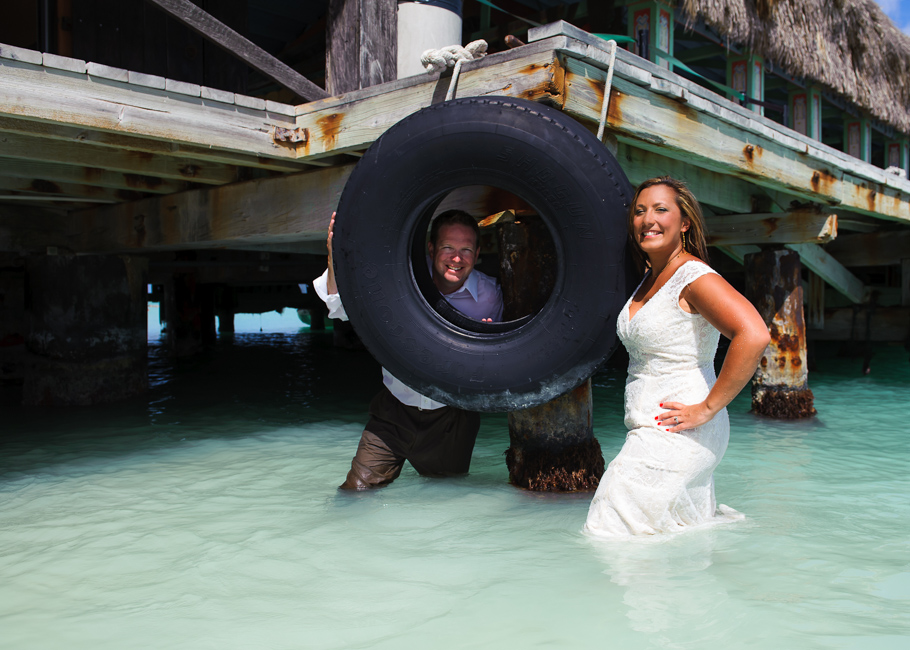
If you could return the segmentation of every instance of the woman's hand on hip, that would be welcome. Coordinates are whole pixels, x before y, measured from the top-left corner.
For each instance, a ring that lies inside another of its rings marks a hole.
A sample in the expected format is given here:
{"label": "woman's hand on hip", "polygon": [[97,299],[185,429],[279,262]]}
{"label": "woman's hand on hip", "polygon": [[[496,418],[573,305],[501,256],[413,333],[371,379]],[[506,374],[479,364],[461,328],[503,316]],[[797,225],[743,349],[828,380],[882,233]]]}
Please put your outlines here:
{"label": "woman's hand on hip", "polygon": [[659,405],[665,410],[655,417],[659,426],[672,433],[677,433],[704,425],[712,419],[717,414],[710,410],[705,402],[689,405],[677,402],[666,402]]}

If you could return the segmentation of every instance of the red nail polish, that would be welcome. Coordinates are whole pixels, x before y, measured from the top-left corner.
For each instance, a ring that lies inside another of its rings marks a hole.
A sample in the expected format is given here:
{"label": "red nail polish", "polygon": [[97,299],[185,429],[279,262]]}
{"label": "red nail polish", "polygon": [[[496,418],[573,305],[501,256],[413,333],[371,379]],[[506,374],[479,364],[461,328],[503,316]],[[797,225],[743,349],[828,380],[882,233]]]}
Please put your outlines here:
{"label": "red nail polish", "polygon": [[670,429],[666,429],[667,432],[670,432]]}
{"label": "red nail polish", "polygon": [[661,426],[662,424],[663,423],[659,421],[657,422],[658,426]]}
{"label": "red nail polish", "polygon": [[663,403],[662,403],[658,405],[661,407],[663,407]]}
{"label": "red nail polish", "polygon": [[659,417],[655,416],[655,420],[658,420],[658,418]]}

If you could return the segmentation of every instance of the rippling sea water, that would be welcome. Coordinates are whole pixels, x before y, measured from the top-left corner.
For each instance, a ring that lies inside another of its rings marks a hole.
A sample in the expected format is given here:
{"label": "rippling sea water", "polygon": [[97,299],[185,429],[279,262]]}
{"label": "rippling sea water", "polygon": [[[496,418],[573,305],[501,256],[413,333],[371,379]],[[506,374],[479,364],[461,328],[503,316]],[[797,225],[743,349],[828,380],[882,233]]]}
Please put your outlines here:
{"label": "rippling sea water", "polygon": [[[910,355],[901,347],[877,347],[870,376],[861,375],[861,359],[835,357],[836,346],[824,350],[810,379],[820,416],[809,422],[781,423],[751,416],[746,394],[731,404],[731,445],[715,476],[719,500],[747,514],[742,523],[645,542],[599,543],[580,534],[591,495],[540,495],[509,487],[503,453],[509,442],[505,415],[485,414],[469,477],[425,480],[408,467],[389,488],[365,494],[338,493],[380,379],[378,366],[366,354],[333,348],[331,335],[294,327],[276,333],[251,331],[222,338],[211,352],[193,362],[175,363],[165,356],[155,331],[150,340],[151,391],[126,403],[82,409],[39,410],[18,407],[14,389],[0,391],[0,649],[244,648],[686,648],[821,648],[904,649],[910,647],[910,442],[902,413],[910,391]],[[608,461],[622,446],[622,369],[607,368],[595,377],[595,430]]]}

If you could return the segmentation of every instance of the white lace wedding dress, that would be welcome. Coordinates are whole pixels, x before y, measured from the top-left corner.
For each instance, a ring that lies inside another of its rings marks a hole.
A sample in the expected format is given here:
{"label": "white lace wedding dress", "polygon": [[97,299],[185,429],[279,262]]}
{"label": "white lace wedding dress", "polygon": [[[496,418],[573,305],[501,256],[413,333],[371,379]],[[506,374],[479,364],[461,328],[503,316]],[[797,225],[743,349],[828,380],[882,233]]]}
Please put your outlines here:
{"label": "white lace wedding dress", "polygon": [[700,315],[687,313],[679,305],[679,296],[683,288],[703,275],[716,272],[700,261],[689,261],[680,266],[669,280],[630,318],[628,301],[618,317],[617,331],[630,356],[625,395],[625,424],[629,430],[621,451],[609,465],[591,503],[584,530],[593,536],[623,537],[681,531],[692,526],[742,519],[743,515],[725,506],[716,507],[713,474],[727,447],[729,436],[729,419],[725,408],[704,426],[677,433],[667,432],[668,425],[658,426],[656,416],[666,410],[659,405],[669,401],[691,404],[704,400],[715,381],[714,358],[720,333]]}

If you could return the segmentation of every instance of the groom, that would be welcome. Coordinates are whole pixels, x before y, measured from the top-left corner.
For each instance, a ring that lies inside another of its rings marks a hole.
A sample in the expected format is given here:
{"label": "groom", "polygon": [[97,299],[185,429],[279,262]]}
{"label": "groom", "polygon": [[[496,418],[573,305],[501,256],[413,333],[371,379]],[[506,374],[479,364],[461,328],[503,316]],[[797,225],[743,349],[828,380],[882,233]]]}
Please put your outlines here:
{"label": "groom", "polygon": [[[479,414],[444,405],[420,394],[408,387],[383,368],[383,388],[370,404],[370,415],[342,489],[362,490],[385,486],[398,477],[406,459],[423,476],[449,476],[467,473],[480,423]],[[501,289],[495,279],[473,268],[479,252],[479,228],[474,218],[461,210],[449,210],[438,215],[431,225],[428,249],[432,280],[443,296],[451,305],[466,315],[477,320],[496,321],[501,319],[503,308]],[[333,213],[327,237],[328,268],[322,276],[314,281],[314,288],[329,309],[329,317],[348,320],[334,278],[332,243],[335,217]]]}

